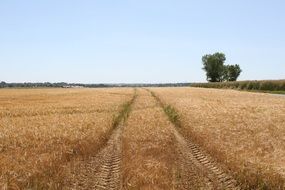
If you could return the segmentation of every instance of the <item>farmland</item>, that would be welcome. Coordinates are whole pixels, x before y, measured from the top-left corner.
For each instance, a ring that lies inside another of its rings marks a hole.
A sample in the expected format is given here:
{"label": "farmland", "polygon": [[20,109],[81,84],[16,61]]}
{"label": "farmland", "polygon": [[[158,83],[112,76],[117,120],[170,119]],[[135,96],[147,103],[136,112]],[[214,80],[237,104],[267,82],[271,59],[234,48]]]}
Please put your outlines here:
{"label": "farmland", "polygon": [[253,188],[253,189],[265,187],[277,189],[279,184],[284,184],[285,170],[285,150],[284,146],[285,142],[285,98],[281,96],[276,96],[269,94],[262,94],[236,91],[232,90],[202,89],[195,88],[158,88],[153,90],[161,99],[176,108],[180,118],[182,125],[180,129],[183,134],[193,139],[205,149],[214,157],[220,161],[225,163],[231,170],[235,172],[237,177],[246,184],[245,189]]}
{"label": "farmland", "polygon": [[63,175],[62,172],[70,161],[77,159],[81,159],[96,154],[98,150],[104,143],[109,136],[112,129],[113,121],[123,104],[132,98],[133,89],[110,89],[104,90],[74,89],[5,89],[0,92],[1,117],[0,124],[0,187],[22,188],[47,189],[48,187],[61,189]]}
{"label": "farmland", "polygon": [[165,189],[259,189],[265,188],[278,189],[284,188],[285,170],[285,138],[285,97],[227,90],[191,88],[162,88],[134,89],[130,88],[74,89],[1,89],[0,97],[0,187],[15,189]]}

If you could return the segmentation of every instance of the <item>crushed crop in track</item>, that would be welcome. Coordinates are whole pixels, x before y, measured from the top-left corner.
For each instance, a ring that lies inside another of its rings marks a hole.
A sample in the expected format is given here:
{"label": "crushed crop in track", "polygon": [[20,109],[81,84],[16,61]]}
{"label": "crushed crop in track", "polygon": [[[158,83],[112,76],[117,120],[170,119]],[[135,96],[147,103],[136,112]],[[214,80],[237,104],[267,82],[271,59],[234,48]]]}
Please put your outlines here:
{"label": "crushed crop in track", "polygon": [[115,189],[120,189],[120,185],[121,173],[120,174],[121,166],[121,154],[122,150],[121,145],[121,140],[122,126],[118,126],[113,133],[108,141],[107,145],[96,155],[92,157],[87,160],[84,160],[76,164],[76,165],[72,170],[72,174],[68,180],[68,184],[65,186],[69,189],[106,189],[110,190]]}
{"label": "crushed crop in track", "polygon": [[114,120],[113,125],[114,130],[111,135],[108,141],[106,146],[96,155],[87,159],[72,163],[74,164],[71,170],[69,170],[70,174],[69,173],[67,183],[64,188],[73,189],[100,189],[104,190],[105,189],[110,190],[121,189],[121,168],[122,146],[122,130],[124,129],[124,125],[128,117],[131,110],[132,105],[137,97],[136,90],[135,91],[132,99],[124,104],[122,108],[118,115]]}

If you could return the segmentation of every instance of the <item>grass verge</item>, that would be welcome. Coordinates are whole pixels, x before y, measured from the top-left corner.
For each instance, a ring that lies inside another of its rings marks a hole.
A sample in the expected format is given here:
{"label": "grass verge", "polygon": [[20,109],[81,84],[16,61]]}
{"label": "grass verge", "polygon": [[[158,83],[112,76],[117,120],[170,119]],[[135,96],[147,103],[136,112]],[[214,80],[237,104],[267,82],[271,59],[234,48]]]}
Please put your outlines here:
{"label": "grass verge", "polygon": [[122,105],[120,110],[121,110],[117,116],[115,117],[114,118],[112,126],[114,130],[121,122],[125,122],[128,117],[131,110],[131,107],[135,100],[137,96],[137,91],[138,90],[134,89],[134,94],[131,100],[127,102]]}
{"label": "grass verge", "polygon": [[165,113],[169,119],[175,126],[180,128],[181,127],[181,123],[179,119],[179,115],[175,108],[173,106],[169,105],[167,105],[163,102],[161,100],[154,92],[148,89],[145,89],[150,92],[152,96],[153,96],[163,109]]}

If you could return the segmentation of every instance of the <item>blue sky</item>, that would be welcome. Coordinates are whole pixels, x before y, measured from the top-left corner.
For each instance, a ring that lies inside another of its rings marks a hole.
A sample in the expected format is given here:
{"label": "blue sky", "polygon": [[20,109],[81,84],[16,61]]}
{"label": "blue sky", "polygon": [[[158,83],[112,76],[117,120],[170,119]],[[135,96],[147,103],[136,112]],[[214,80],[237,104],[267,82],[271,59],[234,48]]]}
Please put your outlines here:
{"label": "blue sky", "polygon": [[55,82],[111,83],[160,82],[184,82],[205,81],[205,74],[202,70],[201,56],[205,54],[217,52],[225,52],[227,59],[227,64],[239,64],[243,70],[240,80],[257,79],[285,79],[285,0],[279,0],[188,0],[128,0],[115,1],[107,0],[50,0],[46,1],[32,0],[0,0],[0,80],[11,82],[42,82],[46,81]]}

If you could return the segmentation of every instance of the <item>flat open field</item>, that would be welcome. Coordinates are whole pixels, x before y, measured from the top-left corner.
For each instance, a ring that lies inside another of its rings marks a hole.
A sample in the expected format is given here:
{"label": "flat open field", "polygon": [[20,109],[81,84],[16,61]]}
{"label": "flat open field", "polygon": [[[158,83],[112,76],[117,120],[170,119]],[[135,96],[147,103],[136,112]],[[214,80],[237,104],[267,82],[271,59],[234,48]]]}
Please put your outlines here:
{"label": "flat open field", "polygon": [[203,147],[209,153],[221,162],[224,162],[236,175],[239,180],[252,185],[264,183],[271,187],[277,184],[284,183],[285,173],[285,96],[279,95],[243,92],[231,90],[203,89],[198,88],[155,88],[153,90],[163,101],[173,106],[179,114],[182,125],[180,130],[186,136],[193,139]]}
{"label": "flat open field", "polygon": [[0,89],[0,96],[0,187],[22,188],[47,189],[47,187],[60,188],[62,181],[62,172],[70,161],[84,157],[88,157],[97,153],[99,149],[109,137],[109,134],[112,130],[113,121],[123,104],[132,98],[133,89],[45,89]]}
{"label": "flat open field", "polygon": [[107,89],[0,89],[0,188],[9,189],[265,189],[283,189],[285,176],[285,97],[229,90],[202,89],[192,88],[151,88],[145,89],[117,88]]}

